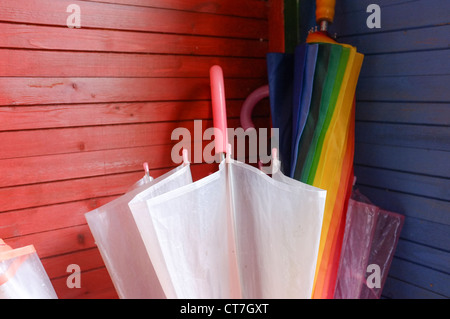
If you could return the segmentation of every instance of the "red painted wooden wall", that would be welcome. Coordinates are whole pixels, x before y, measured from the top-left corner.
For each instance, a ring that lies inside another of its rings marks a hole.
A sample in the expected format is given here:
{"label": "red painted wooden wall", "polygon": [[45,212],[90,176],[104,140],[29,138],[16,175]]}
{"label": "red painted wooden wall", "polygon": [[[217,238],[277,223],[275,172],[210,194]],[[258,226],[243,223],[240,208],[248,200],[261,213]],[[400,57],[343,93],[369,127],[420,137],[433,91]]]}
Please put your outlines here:
{"label": "red painted wooden wall", "polygon": [[[175,166],[169,155],[174,142],[169,138],[173,129],[179,127],[192,128],[194,119],[211,120],[209,69],[212,64],[220,64],[224,69],[229,126],[239,127],[238,115],[243,101],[253,90],[266,83],[265,55],[268,50],[283,51],[282,24],[282,1],[239,0],[15,0],[1,0],[0,7],[0,236],[13,248],[34,244],[59,298],[117,298],[113,286],[84,218],[85,213],[116,198],[143,175],[142,162],[149,161],[152,176],[158,176]],[[66,267],[73,263],[81,267],[81,288],[68,289]],[[78,4],[81,10],[81,28],[68,28],[66,24],[69,4]],[[195,164],[193,168],[194,178],[202,177],[216,168],[206,164]],[[256,114],[263,120],[268,120],[269,108],[263,107]]]}

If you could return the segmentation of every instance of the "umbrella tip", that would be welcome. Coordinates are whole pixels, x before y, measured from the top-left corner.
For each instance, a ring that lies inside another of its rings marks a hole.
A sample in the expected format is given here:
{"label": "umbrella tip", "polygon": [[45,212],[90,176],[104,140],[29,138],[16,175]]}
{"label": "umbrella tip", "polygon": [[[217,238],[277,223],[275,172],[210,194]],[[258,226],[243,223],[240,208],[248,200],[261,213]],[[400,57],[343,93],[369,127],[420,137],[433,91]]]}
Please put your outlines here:
{"label": "umbrella tip", "polygon": [[182,153],[183,163],[184,165],[188,165],[189,163],[188,154],[188,150],[183,148]]}
{"label": "umbrella tip", "polygon": [[274,160],[278,160],[278,152],[277,148],[272,148],[271,155],[272,155],[272,159]]}

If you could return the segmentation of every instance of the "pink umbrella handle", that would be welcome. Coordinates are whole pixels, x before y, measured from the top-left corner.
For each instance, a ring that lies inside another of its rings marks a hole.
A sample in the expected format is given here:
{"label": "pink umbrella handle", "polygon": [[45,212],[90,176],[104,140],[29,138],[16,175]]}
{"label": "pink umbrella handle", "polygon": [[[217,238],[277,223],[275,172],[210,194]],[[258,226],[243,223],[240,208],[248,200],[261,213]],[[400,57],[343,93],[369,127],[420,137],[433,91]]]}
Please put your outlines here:
{"label": "pink umbrella handle", "polygon": [[252,121],[252,112],[256,104],[261,100],[269,96],[269,85],[264,85],[254,91],[247,97],[242,106],[240,116],[240,120],[242,128],[246,131],[248,129],[255,127]]}
{"label": "pink umbrella handle", "polygon": [[213,115],[213,119],[215,142],[215,152],[225,154],[227,153],[228,138],[227,133],[227,118],[226,111],[225,94],[223,72],[221,66],[215,65],[210,68],[210,76],[211,92]]}

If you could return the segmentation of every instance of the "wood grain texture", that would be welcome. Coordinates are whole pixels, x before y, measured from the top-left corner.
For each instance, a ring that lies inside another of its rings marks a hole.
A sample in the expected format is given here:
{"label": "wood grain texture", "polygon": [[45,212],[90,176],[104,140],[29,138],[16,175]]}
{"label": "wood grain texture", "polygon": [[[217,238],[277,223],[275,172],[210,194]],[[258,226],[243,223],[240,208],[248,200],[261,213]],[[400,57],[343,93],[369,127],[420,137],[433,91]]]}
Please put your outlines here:
{"label": "wood grain texture", "polygon": [[438,151],[425,149],[371,144],[356,143],[355,150],[355,163],[365,165],[390,169],[399,170],[407,172],[450,178],[450,168],[448,164],[450,160],[450,153],[445,151]]}
{"label": "wood grain texture", "polygon": [[215,64],[221,65],[226,76],[232,78],[262,78],[266,73],[266,65],[265,60],[244,58],[179,56],[171,55],[153,55],[110,53],[92,53],[76,52],[9,50],[0,50],[0,76],[7,77],[11,76],[22,77],[126,77],[187,78],[203,77],[208,76],[209,68]]}
{"label": "wood grain texture", "polygon": [[[67,0],[56,1],[49,0],[25,1],[3,0],[0,15],[0,21],[17,22],[31,24],[47,25],[67,27],[67,19],[70,14],[65,11],[70,4],[78,5],[82,13],[81,28],[87,28],[121,30],[201,35],[256,39],[267,39],[268,26],[266,20],[255,19],[199,12],[193,12],[159,8],[132,6],[127,6],[116,4]],[[72,29],[73,34],[79,29]]]}
{"label": "wood grain texture", "polygon": [[[193,100],[191,101],[162,101],[113,103],[52,105],[38,106],[8,106],[0,107],[0,113],[1,131],[7,131],[70,127],[125,124],[184,121],[198,119],[206,120],[212,118],[212,111],[211,102],[206,100]],[[234,119],[238,118],[240,114],[240,109],[244,101],[243,99],[227,100],[226,106],[228,118]],[[266,118],[270,116],[269,101],[265,99],[259,103],[252,113],[254,118]]]}
{"label": "wood grain texture", "polygon": [[[375,3],[380,6],[382,18],[381,30],[384,32],[414,29],[440,25],[444,25],[448,23],[448,4],[446,0],[428,0],[408,1],[396,0],[394,1],[379,1]],[[380,29],[369,29],[366,24],[366,20],[370,13],[366,12],[367,6],[375,2],[365,1],[358,1],[346,0],[337,2],[335,19],[330,28],[332,35],[335,31],[339,36],[345,36],[359,34],[379,33]]]}
{"label": "wood grain texture", "polygon": [[[0,96],[0,105],[26,105],[74,103],[134,102],[155,101],[191,100],[210,100],[209,78],[129,78],[125,77],[119,78],[63,78],[1,77],[0,82],[0,90],[5,93]],[[262,79],[225,79],[225,91],[228,98],[233,99],[243,99],[266,82]]]}
{"label": "wood grain texture", "polygon": [[385,32],[373,33],[363,36],[356,35],[339,37],[339,42],[353,45],[366,54],[375,54],[384,53],[401,52],[425,50],[444,49],[448,49],[448,42],[447,37],[450,30],[450,25],[446,25],[442,25],[406,30],[402,30],[390,32]]}
{"label": "wood grain texture", "polygon": [[0,47],[7,48],[55,50],[94,52],[113,52],[167,54],[173,54],[219,56],[264,57],[269,43],[258,39],[223,38],[204,36],[146,32],[140,32],[109,30],[100,30],[81,28],[75,32],[69,28],[54,27],[48,26],[6,23],[0,22],[0,27],[4,36],[0,37]]}
{"label": "wood grain texture", "polygon": [[88,299],[92,298],[99,299],[117,299],[118,297],[106,268],[100,268],[98,269],[81,272],[80,276],[81,280],[81,287],[71,289],[67,287],[66,281],[67,277],[58,278],[52,280],[52,283],[58,296],[65,299]]}
{"label": "wood grain texture", "polygon": [[449,107],[447,103],[436,103],[404,102],[394,102],[360,101],[356,110],[356,120],[363,121],[412,124],[431,125],[441,125],[450,126],[450,112],[448,112]]}
{"label": "wood grain texture", "polygon": [[[124,194],[132,184],[143,176],[142,162],[150,163],[150,175],[157,177],[175,167],[170,155],[173,143],[169,136],[175,128],[184,127],[192,131],[194,119],[204,120],[202,130],[213,124],[210,97],[209,68],[216,63],[224,69],[229,126],[238,128],[241,104],[251,92],[267,82],[265,58],[269,45],[268,2],[256,0],[231,1],[215,0],[75,0],[27,0],[21,1],[3,0],[0,5],[0,171],[0,237],[13,247],[31,244],[35,246],[59,298],[118,298],[85,219],[84,214]],[[68,289],[66,284],[68,264],[78,264],[81,268],[82,289]],[[66,26],[68,4],[78,4],[81,10],[81,29],[71,29]],[[197,180],[217,170],[217,164],[191,164],[192,178]],[[268,100],[254,111],[255,123],[266,126],[270,115]]]}
{"label": "wood grain texture", "polygon": [[217,14],[259,18],[266,18],[268,14],[267,11],[267,4],[265,1],[255,0],[228,1],[226,0],[215,1],[205,0],[188,0],[190,1],[182,0],[88,0],[95,2],[111,3],[149,7],[174,9],[186,11],[212,13]]}
{"label": "wood grain texture", "polygon": [[424,0],[410,1],[396,0],[375,2],[381,7],[381,28],[368,29],[366,20],[370,13],[366,13],[367,6],[373,2],[364,0],[360,1],[343,0],[336,3],[336,18],[329,31],[337,34],[339,42],[355,45],[365,56],[357,88],[356,121],[355,175],[357,179],[356,186],[378,206],[405,215],[405,221],[395,256],[383,293],[383,298],[449,298],[449,249],[448,245],[450,218],[448,189],[450,152],[448,145],[448,134],[450,126],[449,92],[446,87],[449,79],[448,58],[449,2],[441,0]]}

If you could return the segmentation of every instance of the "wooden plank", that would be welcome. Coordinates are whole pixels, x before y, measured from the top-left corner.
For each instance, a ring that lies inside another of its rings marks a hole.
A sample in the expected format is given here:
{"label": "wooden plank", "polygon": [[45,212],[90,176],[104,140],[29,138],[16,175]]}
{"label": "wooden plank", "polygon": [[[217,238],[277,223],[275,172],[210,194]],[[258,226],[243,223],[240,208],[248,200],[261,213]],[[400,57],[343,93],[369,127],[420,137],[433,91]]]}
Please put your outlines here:
{"label": "wooden plank", "polygon": [[51,230],[85,224],[86,220],[84,214],[109,202],[115,199],[118,196],[112,196],[67,203],[45,206],[34,208],[3,213],[0,216],[0,238],[8,238],[27,235],[35,233],[49,231]]}
{"label": "wooden plank", "polygon": [[210,37],[174,34],[169,34],[89,29],[82,28],[74,32],[70,28],[4,23],[0,23],[0,28],[4,36],[0,38],[0,47],[9,48],[82,51],[107,52],[119,52],[196,55],[252,57],[265,57],[268,46],[267,41],[244,39]]}
{"label": "wooden plank", "polygon": [[437,50],[413,52],[390,53],[365,56],[360,75],[362,77],[373,77],[396,76],[410,76],[423,75],[427,76],[436,75],[446,75],[450,74],[450,66],[442,61],[450,61],[450,50],[445,49],[443,50]]}
{"label": "wooden plank", "polygon": [[[98,126],[37,130],[0,132],[0,139],[3,143],[0,152],[0,159],[69,153],[86,152],[111,149],[148,146],[167,144],[172,144],[178,141],[170,139],[173,131],[182,128],[189,130],[192,138],[198,134],[201,138],[206,129],[213,127],[213,120],[203,120],[195,133],[195,121],[162,122],[154,123]],[[232,128],[240,127],[240,119],[228,119],[228,126]],[[266,122],[258,118],[254,120],[255,125]],[[52,143],[48,142],[52,139]]]}
{"label": "wooden plank", "polygon": [[[0,212],[2,212],[0,219],[7,216],[5,212],[14,210],[31,208],[32,212],[22,212],[26,214],[33,214],[34,209],[39,211],[39,207],[55,204],[86,200],[86,208],[90,210],[96,208],[100,200],[95,197],[105,197],[123,194],[129,187],[143,176],[143,169],[138,171],[109,175],[104,175],[93,177],[50,182],[11,187],[0,188]],[[171,169],[169,168],[159,170],[150,172],[152,176],[158,176]]]}
{"label": "wooden plank", "polygon": [[171,153],[172,145],[159,145],[153,146],[78,153],[43,156],[0,160],[0,187],[19,185],[77,178],[117,173],[136,171],[142,168],[142,163],[147,161],[151,169],[162,168],[174,165],[171,158]]}
{"label": "wooden plank", "polygon": [[221,57],[202,57],[171,55],[160,55],[109,53],[63,52],[58,51],[20,50],[0,49],[0,76],[29,77],[160,77],[182,77],[186,78],[195,77],[203,77],[209,74],[210,67],[216,64],[221,66],[226,77],[243,78],[261,78],[266,76],[266,63],[264,59],[260,59]]}
{"label": "wooden plank", "polygon": [[[78,5],[81,10],[81,28],[89,28],[154,32],[203,35],[242,38],[267,39],[268,26],[265,20],[219,15],[213,14],[134,6],[127,6],[115,4],[68,0],[61,0],[56,2],[52,0],[21,1],[9,0],[3,0],[0,15],[0,21],[17,22],[30,24],[49,25],[67,27],[67,19],[70,14],[65,11],[70,4]],[[76,33],[78,29],[74,28],[71,32]]]}
{"label": "wooden plank", "polygon": [[448,240],[450,237],[450,225],[448,225],[432,222],[426,220],[418,219],[413,217],[405,218],[404,225],[401,234],[401,238],[416,242],[426,246],[435,248],[450,252],[450,241]]}
{"label": "wooden plank", "polygon": [[372,102],[358,101],[356,105],[356,121],[363,121],[387,122],[396,123],[405,123],[429,125],[450,125],[450,115],[448,103],[402,103],[380,102]]}
{"label": "wooden plank", "polygon": [[[143,177],[143,168],[137,171],[108,175],[104,175],[92,177],[59,181],[26,185],[11,187],[0,188],[0,221],[4,215],[13,210],[24,210],[18,213],[28,214],[32,215],[48,209],[52,210],[55,208],[44,208],[47,206],[61,203],[71,205],[69,202],[76,201],[85,201],[86,209],[91,210],[99,206],[104,201],[103,197],[110,198],[124,193],[138,180]],[[210,164],[191,164],[191,170],[194,181],[207,175],[217,170],[216,165]],[[167,167],[162,169],[150,170],[150,176],[157,178],[174,167]],[[9,232],[15,235],[14,226],[5,225],[0,232]]]}
{"label": "wooden plank", "polygon": [[[191,136],[194,136],[194,121],[183,121],[181,122],[165,122],[146,124],[138,124],[84,127],[41,130],[22,131],[6,132],[0,133],[0,139],[4,144],[0,153],[0,159],[70,153],[84,152],[131,147],[137,147],[168,144],[175,143],[171,139],[171,135],[174,130],[178,128],[186,128],[191,132]],[[212,120],[202,121],[203,125],[203,131],[208,127],[212,127]],[[49,144],[49,139],[55,141]],[[237,121],[233,120],[230,124]]]}
{"label": "wooden plank", "polygon": [[[391,53],[395,52],[414,51],[425,50],[448,49],[448,35],[450,32],[450,25],[440,25],[435,27],[429,27],[391,32],[373,33],[369,34],[344,37],[339,37],[339,42],[353,45],[361,52],[365,54],[367,59],[367,54]],[[366,61],[366,59],[363,64],[363,68]]]}
{"label": "wooden plank", "polygon": [[[366,0],[360,1],[345,0],[338,2],[337,7],[342,13],[336,15],[333,23],[330,28],[332,34],[336,33],[341,36],[401,30],[412,28],[427,27],[439,25],[444,25],[448,23],[448,10],[442,8],[448,8],[448,2],[444,0],[395,1],[385,0],[375,2],[380,6],[381,12],[381,29],[375,28],[371,29],[367,27],[366,21],[370,13],[366,12],[367,7],[371,2]],[[340,8],[346,8],[341,11]]]}
{"label": "wooden plank", "polygon": [[[144,162],[148,162],[151,169],[171,167],[177,164],[172,162],[171,155],[172,145],[159,145],[155,146],[132,148],[69,154],[63,154],[44,156],[10,159],[0,161],[1,165],[2,178],[0,180],[0,185],[4,187],[16,185],[23,185],[54,181],[62,181],[85,177],[140,171]],[[205,141],[204,145],[211,142]],[[11,199],[5,199],[6,203]],[[50,185],[47,188],[55,187]]]}
{"label": "wooden plank", "polygon": [[386,191],[397,191],[413,195],[422,196],[448,201],[450,201],[450,180],[442,178],[421,175],[383,169],[355,165],[354,169],[358,184],[367,185],[374,187],[380,188]]}
{"label": "wooden plank", "polygon": [[194,182],[211,174],[217,171],[219,166],[216,162],[211,164],[192,164],[191,167],[191,171],[192,177]]}
{"label": "wooden plank", "polygon": [[[6,159],[0,160],[0,187],[38,183],[86,177],[135,171],[139,170],[144,162],[148,161],[150,169],[162,168],[172,166],[179,163],[174,163],[171,154],[174,143],[168,144],[103,150],[86,152],[56,154],[30,157],[23,157]],[[202,143],[203,147],[212,142],[203,139]],[[191,161],[198,163],[200,158]],[[192,150],[188,150],[190,154]]]}
{"label": "wooden plank", "polygon": [[423,266],[447,273],[449,273],[450,258],[450,254],[447,252],[408,241],[400,239],[396,251],[394,255],[405,260],[410,261]]}
{"label": "wooden plank", "polygon": [[359,178],[358,178],[356,187],[375,204],[387,210],[405,215],[408,219],[409,216],[442,224],[450,225],[450,208],[447,200],[446,201],[409,194],[401,192],[377,188],[369,186],[370,182],[361,180],[362,186],[359,182]]}
{"label": "wooden plank", "polygon": [[[134,102],[156,101],[191,100],[210,100],[210,89],[209,78],[98,78],[14,78],[2,77],[0,81],[0,89],[3,93],[0,97],[0,105],[26,105],[76,103]],[[244,99],[253,91],[266,83],[266,79],[229,79],[224,80],[227,99]]]}
{"label": "wooden plank", "polygon": [[[349,0],[341,0],[336,3],[335,8],[335,14],[340,15],[353,12],[365,12],[368,5],[374,2],[370,0],[360,0],[356,2]],[[405,2],[405,0],[381,0],[376,3],[383,7],[396,5],[396,6]]]}
{"label": "wooden plank", "polygon": [[450,151],[450,131],[449,127],[441,126],[429,126],[400,124],[380,123],[362,122],[357,122],[355,128],[355,133],[356,141],[362,143],[379,144],[406,147],[421,148],[432,150]]}
{"label": "wooden plank", "polygon": [[434,75],[432,76],[412,76],[378,77],[360,77],[358,83],[356,94],[357,100],[372,101],[386,101],[390,102],[394,101],[405,102],[450,102],[450,92],[447,86],[450,80],[450,75]]}
{"label": "wooden plank", "polygon": [[407,282],[403,281],[390,277],[388,277],[384,286],[382,294],[383,296],[388,298],[405,299],[445,299],[445,297],[439,294],[433,292],[429,290],[418,287]]}
{"label": "wooden plank", "polygon": [[87,224],[54,230],[42,233],[38,233],[6,239],[5,242],[12,247],[15,248],[33,244],[36,249],[38,256],[42,258],[64,254],[81,250],[95,247],[94,239]]}
{"label": "wooden plank", "polygon": [[67,272],[67,266],[71,264],[75,264],[79,265],[82,271],[87,271],[96,269],[104,267],[104,263],[100,254],[99,250],[95,246],[95,248],[88,249],[51,257],[40,259],[50,279],[53,279],[61,277],[66,277],[70,274]]}
{"label": "wooden plank", "polygon": [[82,299],[119,299],[119,298],[115,290],[116,289],[111,288],[110,289],[106,289],[99,291],[91,292],[88,294],[83,296]]}
{"label": "wooden plank", "polygon": [[285,50],[284,20],[284,0],[272,0],[267,2],[269,7],[268,12],[268,19],[269,27],[268,32],[269,45],[268,52],[284,52]]}
{"label": "wooden plank", "polygon": [[[212,119],[212,107],[210,101],[171,101],[169,102],[146,102],[126,103],[92,104],[58,105],[14,107],[0,107],[0,131],[5,131],[29,129],[56,128],[79,126],[99,125],[122,124],[193,120],[198,119]],[[226,105],[228,118],[239,118],[243,100],[227,100]],[[269,102],[266,98],[256,106],[253,112],[254,118],[263,117],[267,118],[270,114]]]}
{"label": "wooden plank", "polygon": [[97,2],[110,3],[150,7],[159,8],[174,9],[186,11],[212,13],[217,14],[238,16],[260,18],[267,18],[267,6],[265,2],[256,0],[224,1],[188,0],[190,1],[182,0],[90,0],[88,1]]}
{"label": "wooden plank", "polygon": [[[6,132],[0,133],[0,139],[3,145],[0,154],[1,159],[70,153],[85,152],[110,149],[168,144],[174,144],[171,140],[171,134],[173,130],[179,127],[189,127],[193,126],[192,121],[186,122],[178,122],[142,124],[84,127],[56,129],[36,130]],[[53,143],[48,143],[50,139]]]}
{"label": "wooden plank", "polygon": [[358,164],[415,173],[424,174],[442,177],[450,178],[450,168],[448,164],[450,161],[450,152],[411,148],[396,146],[382,145],[361,143],[355,142],[355,163]]}
{"label": "wooden plank", "polygon": [[446,284],[450,279],[449,274],[438,271],[409,262],[398,258],[394,258],[389,271],[389,276],[412,284],[419,287],[426,289],[443,296],[450,297],[450,287]]}
{"label": "wooden plank", "polygon": [[106,268],[101,268],[80,273],[81,288],[68,288],[66,283],[67,277],[62,277],[51,281],[57,294],[59,299],[76,299],[95,298],[96,296],[99,298],[118,298],[111,280]]}

